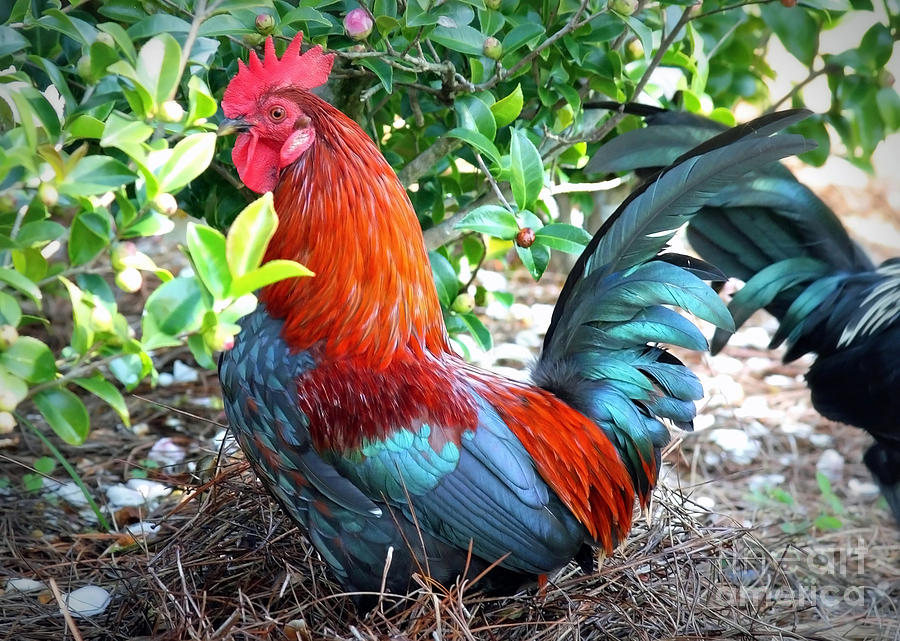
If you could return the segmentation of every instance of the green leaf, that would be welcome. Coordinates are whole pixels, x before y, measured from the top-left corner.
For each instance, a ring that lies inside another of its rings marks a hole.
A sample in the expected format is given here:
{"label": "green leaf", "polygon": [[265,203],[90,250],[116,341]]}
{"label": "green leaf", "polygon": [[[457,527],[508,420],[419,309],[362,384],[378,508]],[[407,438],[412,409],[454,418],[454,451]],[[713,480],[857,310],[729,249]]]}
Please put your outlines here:
{"label": "green leaf", "polygon": [[653,32],[643,23],[632,16],[628,16],[617,14],[628,26],[635,34],[638,38],[642,47],[645,61],[649,61],[653,53]]}
{"label": "green leaf", "polygon": [[29,45],[28,40],[17,31],[7,26],[0,26],[0,56],[5,56],[23,49]]}
{"label": "green leaf", "polygon": [[102,147],[118,147],[127,152],[129,146],[141,143],[147,140],[153,132],[154,128],[142,121],[124,117],[114,112],[109,117],[106,122],[100,142]]}
{"label": "green leaf", "polygon": [[102,400],[110,406],[120,417],[124,425],[130,426],[130,416],[124,398],[117,388],[98,374],[90,378],[74,378],[73,382]]}
{"label": "green leaf", "polygon": [[240,212],[233,222],[226,239],[226,258],[232,277],[237,278],[255,269],[260,265],[266,248],[278,224],[277,214],[274,209],[271,191],[268,192]]}
{"label": "green leaf", "polygon": [[502,41],[502,48],[504,59],[510,54],[527,43],[531,42],[544,35],[546,29],[538,22],[526,21],[511,29],[505,36]]}
{"label": "green leaf", "polygon": [[16,236],[16,242],[21,247],[32,247],[41,246],[51,241],[59,239],[64,235],[66,230],[64,226],[56,222],[48,220],[38,220],[23,224]]}
{"label": "green leaf", "polygon": [[[201,327],[204,314],[208,308],[207,297],[199,281],[194,278],[178,277],[161,285],[147,299],[144,310],[145,320],[148,315],[160,331],[171,337],[196,331]],[[144,341],[148,338],[145,324]]]}
{"label": "green leaf", "polygon": [[572,254],[580,254],[591,239],[591,235],[582,228],[573,225],[562,223],[552,223],[538,230],[534,240],[550,248]]}
{"label": "green leaf", "polygon": [[110,243],[111,229],[109,216],[97,212],[83,211],[75,219],[72,224],[68,246],[69,257],[73,266],[81,265],[91,260]]}
{"label": "green leaf", "polygon": [[67,133],[73,138],[89,138],[98,139],[102,137],[105,126],[103,122],[92,116],[83,114],[76,117],[66,128]]}
{"label": "green leaf", "polygon": [[157,173],[159,181],[159,189],[164,192],[173,192],[182,188],[206,170],[212,159],[215,150],[216,134],[212,132],[206,132],[190,135],[180,141],[174,148],[171,156]]}
{"label": "green leaf", "polygon": [[492,338],[490,332],[480,319],[473,313],[458,314],[459,319],[465,324],[469,332],[482,350],[486,351],[492,349]]}
{"label": "green leaf", "polygon": [[384,60],[373,58],[364,58],[355,62],[363,67],[370,69],[377,76],[386,92],[390,94],[393,88],[393,68]]}
{"label": "green leaf", "polygon": [[109,364],[110,372],[129,390],[134,389],[150,369],[146,361],[138,354],[127,354],[119,358],[112,360]]}
{"label": "green leaf", "polygon": [[859,54],[864,57],[869,65],[870,69],[875,70],[881,69],[888,61],[891,57],[893,50],[893,40],[890,29],[882,23],[877,23],[868,29],[859,45],[858,50]]}
{"label": "green leaf", "polygon": [[126,184],[133,182],[136,176],[125,165],[111,157],[96,155],[91,155],[81,159],[59,187],[60,192],[72,196],[89,196],[101,194],[115,190]]}
{"label": "green leaf", "polygon": [[517,129],[512,132],[510,151],[511,169],[510,182],[514,198],[520,210],[530,209],[538,197],[544,183],[543,164],[539,153],[523,131]]}
{"label": "green leaf", "polygon": [[48,476],[52,474],[56,466],[56,461],[54,458],[47,456],[37,457],[33,465],[33,466],[36,471],[46,476]]}
{"label": "green leaf", "polygon": [[485,37],[477,30],[467,25],[458,25],[454,27],[436,26],[428,37],[433,41],[450,49],[468,55],[481,55],[484,44]]}
{"label": "green leaf", "polygon": [[459,139],[467,143],[480,152],[488,156],[496,165],[500,165],[500,154],[494,143],[478,132],[467,129],[460,128],[456,128],[447,132],[446,136]]}
{"label": "green leaf", "polygon": [[837,517],[829,515],[821,515],[814,520],[813,525],[818,529],[831,531],[840,529],[843,525],[842,521]]}
{"label": "green leaf", "polygon": [[460,284],[455,270],[448,260],[441,254],[435,251],[429,251],[429,258],[439,299],[442,305],[449,307],[459,291]]}
{"label": "green leaf", "polygon": [[138,40],[159,34],[186,33],[190,32],[190,23],[180,18],[163,13],[157,13],[142,19],[128,28],[127,33],[132,40]]}
{"label": "green leaf", "polygon": [[524,105],[524,101],[521,84],[518,84],[514,90],[508,95],[490,106],[490,109],[494,116],[497,127],[503,127],[513,122],[520,114]]}
{"label": "green leaf", "polygon": [[879,114],[887,130],[894,131],[900,129],[900,94],[893,88],[887,87],[879,90],[876,95],[876,102]]}
{"label": "green leaf", "polygon": [[319,11],[312,7],[308,6],[301,6],[287,12],[281,19],[282,24],[286,24],[291,25],[299,23],[314,23],[329,26],[331,23],[327,17]]}
{"label": "green leaf", "polygon": [[123,27],[116,23],[111,22],[97,24],[98,29],[102,30],[112,36],[116,44],[124,53],[127,59],[132,63],[136,63],[137,54],[131,39]]}
{"label": "green leaf", "polygon": [[[173,96],[180,78],[181,62],[181,49],[178,43],[169,33],[172,29],[166,28],[164,33],[160,33],[143,45],[138,56],[136,71],[141,84],[149,91],[157,108]],[[128,30],[133,39],[138,37],[132,31],[135,27]],[[162,14],[157,14],[151,18],[161,18]]]}
{"label": "green leaf", "polygon": [[189,94],[189,106],[187,122],[192,123],[201,118],[207,118],[215,114],[217,109],[217,105],[204,81],[198,76],[191,76],[188,82]]}
{"label": "green leaf", "polygon": [[535,244],[528,248],[524,248],[515,244],[515,248],[523,264],[536,281],[540,278],[549,263],[550,255],[550,251],[546,246]]}
{"label": "green leaf", "polygon": [[474,96],[459,97],[455,102],[455,107],[460,127],[476,131],[489,140],[493,140],[496,134],[497,126],[491,108],[480,99]]}
{"label": "green leaf", "polygon": [[200,279],[210,292],[217,298],[225,298],[231,286],[232,278],[226,258],[226,240],[224,235],[211,227],[189,223],[187,227],[186,240],[195,269]]}
{"label": "green leaf", "polygon": [[773,30],[788,51],[807,67],[812,67],[818,49],[819,27],[817,22],[808,11],[799,7],[793,8],[786,8],[778,4],[764,4],[759,7],[762,18],[766,25]]}
{"label": "green leaf", "polygon": [[228,291],[229,297],[239,297],[276,282],[289,278],[314,276],[313,272],[296,262],[291,260],[275,259],[267,262],[261,266],[246,273],[234,279]]}
{"label": "green leaf", "polygon": [[12,374],[0,366],[0,389],[4,389],[10,393],[15,404],[22,402],[27,397],[28,391],[28,387],[24,380]]}
{"label": "green leaf", "polygon": [[10,268],[0,267],[0,281],[18,290],[26,295],[33,300],[35,304],[40,305],[42,296],[41,292],[37,285],[20,273]]}
{"label": "green leaf", "polygon": [[38,339],[28,336],[20,336],[16,341],[0,354],[0,364],[13,374],[31,383],[40,383],[53,380],[57,372],[55,361],[53,354],[47,345]]}
{"label": "green leaf", "polygon": [[21,307],[14,297],[0,290],[0,324],[6,324],[18,327],[22,317]]}
{"label": "green leaf", "polygon": [[174,228],[174,223],[168,216],[154,211],[149,211],[131,223],[121,231],[120,236],[124,239],[138,237],[156,236],[166,234]]}
{"label": "green leaf", "polygon": [[487,234],[505,240],[513,240],[520,229],[515,216],[505,208],[495,205],[484,205],[473,210],[455,225],[455,230],[466,231],[474,231]]}
{"label": "green leaf", "polygon": [[89,431],[89,418],[87,410],[82,402],[75,394],[64,388],[52,388],[37,393],[34,397],[34,403],[49,425],[62,440],[71,445],[80,445],[84,443]]}
{"label": "green leaf", "polygon": [[[24,124],[25,113],[30,113],[38,119],[52,143],[60,136],[60,121],[57,113],[41,92],[32,87],[21,87],[10,93],[19,111]],[[33,127],[33,122],[29,124]]]}
{"label": "green leaf", "polygon": [[38,19],[38,23],[46,27],[70,37],[82,46],[89,47],[96,39],[97,31],[93,26],[82,20],[68,15],[57,9],[50,9],[44,11],[42,16]]}

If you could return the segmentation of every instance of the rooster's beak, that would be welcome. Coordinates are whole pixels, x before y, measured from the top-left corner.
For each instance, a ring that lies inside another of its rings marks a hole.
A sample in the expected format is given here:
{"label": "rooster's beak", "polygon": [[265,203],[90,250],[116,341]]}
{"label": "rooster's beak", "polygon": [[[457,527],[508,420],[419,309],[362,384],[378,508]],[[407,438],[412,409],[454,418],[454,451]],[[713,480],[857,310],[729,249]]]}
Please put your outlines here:
{"label": "rooster's beak", "polygon": [[220,123],[217,132],[217,136],[224,136],[249,131],[251,125],[241,117],[233,119],[229,118],[224,118]]}

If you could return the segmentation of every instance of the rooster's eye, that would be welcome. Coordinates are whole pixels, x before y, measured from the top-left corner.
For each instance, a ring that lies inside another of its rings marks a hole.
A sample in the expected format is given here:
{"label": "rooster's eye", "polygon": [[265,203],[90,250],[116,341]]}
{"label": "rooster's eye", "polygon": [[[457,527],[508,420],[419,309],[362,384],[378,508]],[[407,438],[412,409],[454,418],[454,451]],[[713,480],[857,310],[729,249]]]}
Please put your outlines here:
{"label": "rooster's eye", "polygon": [[269,114],[272,120],[276,121],[280,121],[286,116],[286,112],[284,108],[280,106],[275,106],[270,109]]}

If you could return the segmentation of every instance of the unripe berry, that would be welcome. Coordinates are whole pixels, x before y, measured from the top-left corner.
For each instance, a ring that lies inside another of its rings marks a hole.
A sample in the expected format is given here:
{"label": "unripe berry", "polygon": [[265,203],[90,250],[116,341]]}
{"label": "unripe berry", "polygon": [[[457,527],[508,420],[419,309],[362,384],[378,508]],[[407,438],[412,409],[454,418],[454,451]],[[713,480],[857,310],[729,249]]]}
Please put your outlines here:
{"label": "unripe berry", "polygon": [[608,0],[608,6],[609,10],[622,15],[630,16],[638,9],[638,0]]}
{"label": "unripe berry", "polygon": [[893,74],[886,69],[882,69],[878,76],[878,82],[880,87],[885,88],[889,88],[893,86],[895,82],[895,78]]}
{"label": "unripe berry", "polygon": [[369,36],[372,31],[374,24],[372,17],[366,9],[362,8],[357,8],[352,10],[344,17],[343,24],[346,32],[349,37],[354,40],[363,40]]}
{"label": "unripe berry", "polygon": [[0,435],[5,435],[12,432],[16,425],[15,417],[9,411],[2,411],[0,414]]}
{"label": "unripe berry", "polygon": [[110,255],[112,267],[118,271],[125,269],[128,265],[128,259],[134,257],[137,253],[137,247],[133,242],[127,241],[115,245],[112,250]]}
{"label": "unripe berry", "polygon": [[59,196],[58,191],[53,184],[45,182],[40,185],[38,192],[38,196],[45,207],[49,208],[53,207],[57,204]]}
{"label": "unripe berry", "polygon": [[224,327],[217,325],[216,327],[204,333],[203,337],[204,341],[209,348],[214,351],[226,351],[231,349],[234,345],[234,335]]}
{"label": "unripe berry", "polygon": [[257,32],[263,35],[269,35],[274,31],[275,25],[275,20],[273,16],[269,14],[261,13],[256,16],[255,25]]}
{"label": "unripe berry", "polygon": [[178,102],[171,100],[163,103],[158,114],[160,119],[166,122],[170,122],[174,123],[179,122],[183,119],[185,113],[183,108]]}
{"label": "unripe berry", "polygon": [[502,4],[502,0],[484,0],[484,3],[487,9],[498,10]]}
{"label": "unripe berry", "polygon": [[133,293],[139,290],[142,285],[142,276],[139,270],[135,268],[129,267],[117,273],[115,277],[115,282],[118,287],[124,291],[129,293]]}
{"label": "unripe berry", "polygon": [[98,31],[96,38],[96,42],[103,44],[111,48],[115,48],[115,41],[112,35],[106,32],[102,31]]}
{"label": "unripe berry", "polygon": [[483,54],[487,57],[493,60],[498,60],[502,54],[502,43],[496,38],[491,36],[486,38],[483,45]]}
{"label": "unripe berry", "polygon": [[76,70],[80,77],[87,82],[92,82],[93,76],[91,69],[92,63],[90,55],[83,55],[78,61],[76,65]]}
{"label": "unripe berry", "polygon": [[18,339],[19,335],[16,328],[8,324],[0,326],[0,350],[4,350],[10,347]]}
{"label": "unripe berry", "polygon": [[110,332],[113,328],[113,320],[112,315],[108,309],[102,304],[94,307],[91,313],[91,324],[93,325],[94,329],[100,332]]}
{"label": "unripe berry", "polygon": [[258,33],[245,33],[242,37],[243,44],[249,48],[255,47],[262,43],[266,37]]}
{"label": "unripe berry", "polygon": [[172,215],[176,213],[178,209],[178,205],[176,200],[173,195],[167,192],[158,193],[151,203],[152,208],[158,212],[168,215]]}
{"label": "unripe berry", "polygon": [[4,389],[0,389],[0,411],[5,412],[14,410],[18,404],[19,400],[16,395],[12,390]]}
{"label": "unripe berry", "polygon": [[456,296],[456,297],[452,303],[451,308],[453,311],[462,314],[471,312],[474,308],[475,304],[475,298],[470,294],[465,292]]}
{"label": "unripe berry", "polygon": [[525,248],[532,246],[535,241],[536,235],[533,229],[529,227],[521,228],[516,236],[515,241],[518,246]]}

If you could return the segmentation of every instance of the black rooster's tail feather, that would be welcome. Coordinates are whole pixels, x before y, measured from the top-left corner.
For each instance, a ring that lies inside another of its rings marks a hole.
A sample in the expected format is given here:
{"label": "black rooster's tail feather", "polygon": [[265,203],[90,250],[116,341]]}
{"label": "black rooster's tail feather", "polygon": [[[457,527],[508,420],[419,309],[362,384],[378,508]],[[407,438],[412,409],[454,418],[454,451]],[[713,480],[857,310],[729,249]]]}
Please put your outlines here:
{"label": "black rooster's tail feather", "polygon": [[900,528],[900,449],[887,447],[876,441],[867,451],[864,456],[864,461],[867,466],[885,498],[897,524]]}

